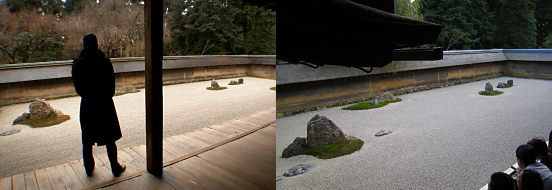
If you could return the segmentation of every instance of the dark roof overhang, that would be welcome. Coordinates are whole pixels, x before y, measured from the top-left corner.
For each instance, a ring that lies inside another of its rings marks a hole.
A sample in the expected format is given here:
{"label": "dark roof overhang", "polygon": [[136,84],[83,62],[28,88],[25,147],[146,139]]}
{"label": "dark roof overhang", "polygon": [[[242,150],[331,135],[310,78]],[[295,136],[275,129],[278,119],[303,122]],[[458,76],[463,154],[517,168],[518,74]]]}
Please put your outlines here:
{"label": "dark roof overhang", "polygon": [[[308,63],[320,66],[325,65],[336,65],[359,68],[364,67],[382,67],[394,60],[395,49],[418,46],[435,42],[441,30],[444,26],[397,15],[348,0],[301,0],[297,1],[283,1],[279,3],[280,10],[277,14],[277,59],[293,63]],[[422,50],[427,55],[434,55],[434,57],[427,57],[419,55],[415,58],[407,56],[419,50],[413,50],[397,52],[398,55],[402,55],[400,60],[429,60],[442,59],[442,49]],[[383,5],[389,10],[388,3]]]}

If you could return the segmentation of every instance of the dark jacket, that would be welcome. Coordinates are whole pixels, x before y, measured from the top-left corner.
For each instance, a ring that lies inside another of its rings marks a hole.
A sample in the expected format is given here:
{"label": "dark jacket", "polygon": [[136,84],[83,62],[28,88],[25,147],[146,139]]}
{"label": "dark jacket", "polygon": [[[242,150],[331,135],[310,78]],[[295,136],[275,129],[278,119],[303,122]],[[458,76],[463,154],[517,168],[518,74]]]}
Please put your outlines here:
{"label": "dark jacket", "polygon": [[73,61],[72,70],[72,74],[74,86],[77,93],[81,97],[80,112],[80,119],[83,144],[93,144],[94,142],[100,145],[104,145],[109,142],[114,142],[122,137],[121,131],[114,103],[112,98],[115,93],[115,80],[113,67],[110,61],[100,49],[86,49],[81,52],[80,58]]}

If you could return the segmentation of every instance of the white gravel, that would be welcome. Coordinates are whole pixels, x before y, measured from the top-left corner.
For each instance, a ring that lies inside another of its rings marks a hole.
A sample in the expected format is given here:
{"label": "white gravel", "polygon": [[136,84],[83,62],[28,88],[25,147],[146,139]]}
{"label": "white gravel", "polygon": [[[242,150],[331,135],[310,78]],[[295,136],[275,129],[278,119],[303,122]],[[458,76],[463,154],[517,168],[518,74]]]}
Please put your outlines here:
{"label": "white gravel", "polygon": [[[164,138],[175,135],[194,131],[203,128],[254,114],[275,106],[276,92],[268,88],[276,86],[275,80],[248,77],[244,77],[244,85],[227,85],[230,81],[238,78],[218,80],[220,85],[229,88],[225,90],[215,91],[205,90],[210,85],[210,81],[164,86],[163,90],[164,98]],[[20,129],[21,133],[0,137],[0,178],[66,163],[73,160],[81,159],[81,135],[79,119],[80,96],[47,101],[55,108],[71,116],[71,120],[55,126],[42,128],[32,128],[25,125],[12,125],[13,120],[24,112],[28,112],[28,103],[2,107],[0,114],[0,133],[14,129]],[[116,107],[123,136],[117,143],[119,149],[145,144],[145,90],[140,88],[141,92],[114,97]],[[105,147],[94,147],[94,154],[106,154]]]}
{"label": "white gravel", "polygon": [[[393,103],[381,108],[357,111],[341,110],[343,106],[303,113],[277,119],[277,137],[276,152],[277,176],[281,176],[289,169],[298,164],[312,164],[314,169],[304,174],[293,177],[284,177],[276,183],[278,189],[478,189],[486,184],[493,172],[503,171],[516,161],[515,148],[535,136],[544,136],[548,141],[548,135],[552,128],[552,80],[543,80],[503,77],[402,95],[398,96],[403,102]],[[280,157],[283,150],[297,137],[306,137],[306,123],[317,114],[327,116],[348,135],[359,138],[365,142],[363,148],[353,154],[327,160],[302,155],[284,159]],[[500,90],[506,92],[498,96],[482,96],[477,93],[483,91],[486,82],[491,82],[495,87],[500,82],[506,82],[509,78],[514,80],[514,87]],[[373,136],[380,130],[390,130],[394,133],[380,137]]]}

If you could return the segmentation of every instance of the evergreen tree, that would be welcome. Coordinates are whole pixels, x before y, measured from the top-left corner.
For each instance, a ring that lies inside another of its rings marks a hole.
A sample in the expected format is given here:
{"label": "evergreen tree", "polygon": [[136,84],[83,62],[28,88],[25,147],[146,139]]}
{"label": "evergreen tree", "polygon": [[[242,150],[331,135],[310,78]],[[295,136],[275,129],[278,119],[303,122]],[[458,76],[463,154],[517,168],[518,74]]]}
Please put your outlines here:
{"label": "evergreen tree", "polygon": [[536,4],[536,10],[535,15],[537,26],[537,35],[536,40],[538,48],[539,47],[543,47],[544,43],[546,43],[547,42],[546,37],[551,35],[552,33],[552,0],[538,0]]}
{"label": "evergreen tree", "polygon": [[537,21],[535,17],[536,2],[533,0],[488,0],[491,6],[490,9],[495,15],[493,22],[496,27],[496,31],[493,36],[493,48],[535,48],[537,45],[536,36],[537,38]]}
{"label": "evergreen tree", "polygon": [[423,0],[422,13],[425,21],[445,25],[445,28],[441,32],[435,45],[443,47],[448,50],[451,49],[463,49],[484,48],[483,42],[491,40],[494,29],[493,25],[491,22],[493,15],[488,11],[486,2],[482,0]]}

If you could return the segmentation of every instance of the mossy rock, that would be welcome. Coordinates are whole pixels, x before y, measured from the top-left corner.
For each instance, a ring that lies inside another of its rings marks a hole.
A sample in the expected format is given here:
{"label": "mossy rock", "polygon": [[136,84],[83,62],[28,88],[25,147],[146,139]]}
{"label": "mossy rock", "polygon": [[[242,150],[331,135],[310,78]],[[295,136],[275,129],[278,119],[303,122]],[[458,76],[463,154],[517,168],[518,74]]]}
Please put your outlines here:
{"label": "mossy rock", "polygon": [[364,143],[363,141],[357,138],[351,136],[347,136],[345,140],[338,141],[336,144],[332,144],[314,148],[307,148],[295,154],[289,156],[284,158],[299,155],[311,155],[317,158],[322,159],[329,159],[338,157],[350,154],[356,151],[361,149]]}
{"label": "mossy rock", "polygon": [[205,89],[210,90],[222,90],[227,89],[227,87],[215,88],[215,89],[211,87],[208,87]]}
{"label": "mossy rock", "polygon": [[504,93],[503,91],[497,92],[494,91],[490,93],[486,93],[485,91],[480,91],[479,93],[480,95],[491,96],[499,95]]}
{"label": "mossy rock", "polygon": [[57,125],[69,120],[70,120],[70,116],[68,115],[59,115],[61,116],[56,116],[43,119],[28,119],[18,122],[14,124],[22,124],[30,126],[34,128],[45,127],[47,127]]}
{"label": "mossy rock", "polygon": [[276,91],[276,87],[271,87],[270,90]]}
{"label": "mossy rock", "polygon": [[366,102],[355,104],[355,105],[344,108],[341,109],[346,110],[363,110],[377,108],[382,107],[390,103],[393,103],[402,101],[402,99],[398,98],[395,99],[397,100],[390,101],[386,101],[379,103],[375,106],[373,106],[371,102]]}

